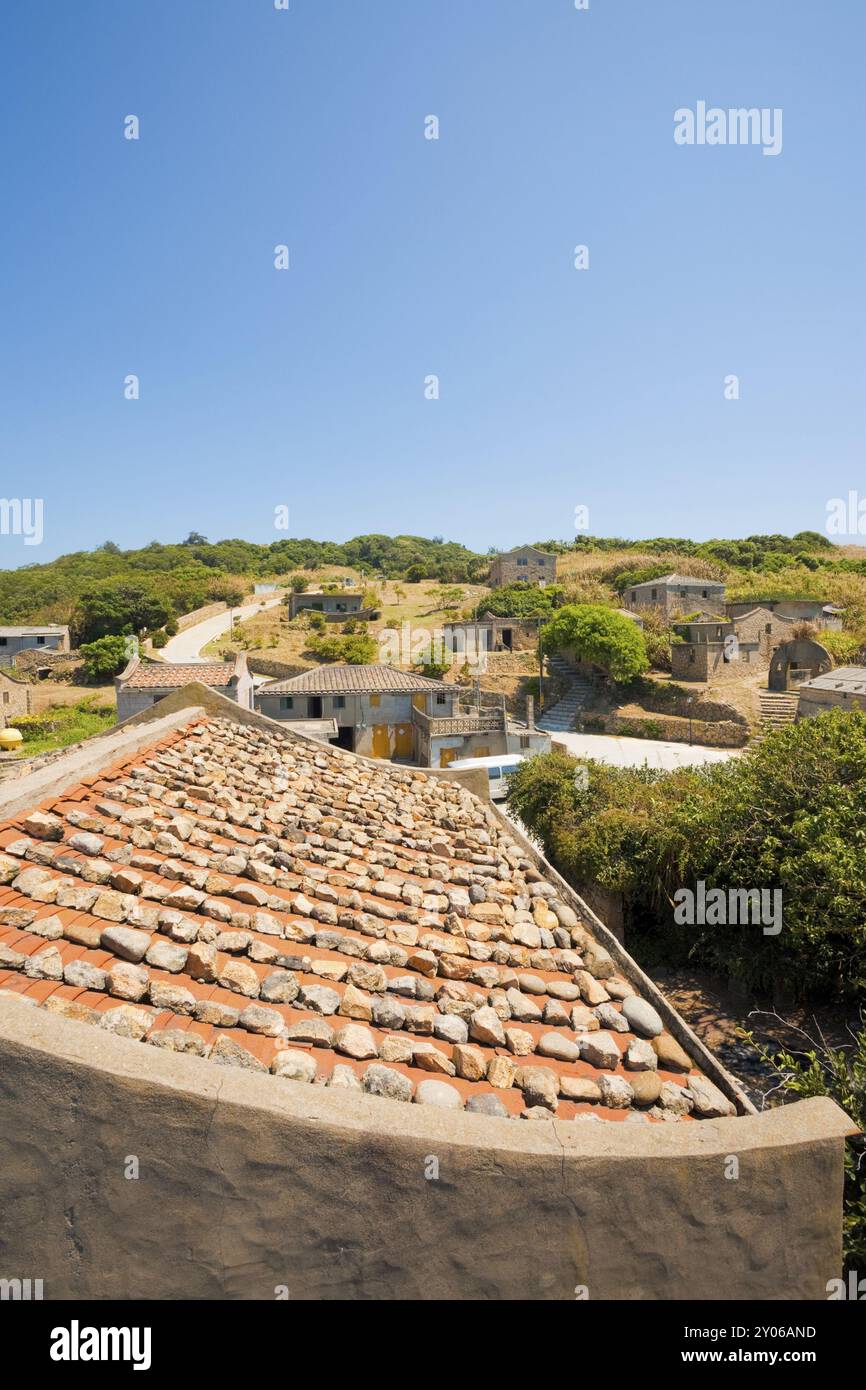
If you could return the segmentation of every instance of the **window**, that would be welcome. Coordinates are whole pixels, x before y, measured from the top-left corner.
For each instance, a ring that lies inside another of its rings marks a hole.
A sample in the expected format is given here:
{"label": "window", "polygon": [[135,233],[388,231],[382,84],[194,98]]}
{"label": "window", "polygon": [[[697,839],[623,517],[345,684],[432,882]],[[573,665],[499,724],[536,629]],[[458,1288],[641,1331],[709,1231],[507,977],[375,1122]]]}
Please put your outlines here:
{"label": "window", "polygon": [[339,695],[333,697],[333,709],[344,709],[346,705],[346,701],[345,696]]}
{"label": "window", "polygon": [[5,705],[9,703],[9,692],[4,690],[3,693],[3,704]]}
{"label": "window", "polygon": [[501,767],[494,767],[492,766],[488,768],[488,777],[490,781],[501,779],[502,771]]}
{"label": "window", "polygon": [[447,701],[447,695],[440,693],[435,696],[435,700],[437,705],[441,706],[445,705]]}
{"label": "window", "polygon": [[43,636],[37,636],[37,645],[44,645],[47,639]]}
{"label": "window", "polygon": [[528,566],[528,559],[525,557],[519,557],[517,560],[517,564],[520,566]]}
{"label": "window", "polygon": [[692,649],[689,654],[689,659],[690,663],[695,663],[695,653]]}
{"label": "window", "polygon": [[705,588],[702,591],[702,596],[705,600],[708,596],[708,592]]}
{"label": "window", "polygon": [[0,646],[8,646],[8,639],[5,637],[0,637]]}
{"label": "window", "polygon": [[380,703],[380,694],[370,694],[370,703],[371,707],[379,707]]}
{"label": "window", "polygon": [[280,710],[292,710],[294,707],[294,702],[293,697],[283,696],[279,700],[279,706]]}
{"label": "window", "polygon": [[657,591],[654,587],[651,591],[651,598],[654,602],[655,601],[657,597]]}

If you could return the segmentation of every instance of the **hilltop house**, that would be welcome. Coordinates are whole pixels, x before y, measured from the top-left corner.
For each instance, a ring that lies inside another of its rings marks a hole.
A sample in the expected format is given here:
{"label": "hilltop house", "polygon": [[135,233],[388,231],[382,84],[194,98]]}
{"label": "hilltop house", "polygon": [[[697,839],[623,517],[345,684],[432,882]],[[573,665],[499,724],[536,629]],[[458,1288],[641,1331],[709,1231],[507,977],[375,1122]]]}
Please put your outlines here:
{"label": "hilltop house", "polygon": [[246,656],[241,654],[228,662],[175,663],[147,662],[138,657],[132,659],[122,673],[115,678],[117,717],[118,724],[148,708],[173,692],[193,682],[198,682],[216,691],[246,709],[253,709],[254,680],[247,669]]}
{"label": "hilltop house", "polygon": [[59,652],[68,652],[70,648],[69,627],[65,625],[48,624],[39,626],[0,626],[0,661],[8,663],[18,653],[24,650],[36,648]]}
{"label": "hilltop house", "polygon": [[499,554],[491,560],[489,574],[489,585],[494,588],[523,583],[530,585],[555,583],[557,558],[555,554],[542,551],[530,546],[521,546],[509,552]]}
{"label": "hilltop house", "polygon": [[288,597],[288,612],[290,621],[303,611],[321,612],[328,621],[338,621],[353,617],[368,621],[373,615],[373,609],[363,609],[363,594],[359,591],[341,590],[337,592],[317,592],[290,593]]}
{"label": "hilltop house", "polygon": [[547,745],[546,736],[533,731],[510,730],[502,696],[471,696],[463,688],[385,664],[364,665],[324,665],[291,678],[269,682],[256,691],[256,709],[275,720],[307,723],[334,720],[337,732],[327,740],[340,747],[370,757],[431,767],[445,767],[457,758],[492,755],[518,749],[525,738],[526,748]]}
{"label": "hilltop house", "polygon": [[719,582],[679,574],[675,572],[628,587],[623,594],[624,601],[630,608],[653,607],[659,608],[668,617],[696,612],[724,613],[725,584]]}

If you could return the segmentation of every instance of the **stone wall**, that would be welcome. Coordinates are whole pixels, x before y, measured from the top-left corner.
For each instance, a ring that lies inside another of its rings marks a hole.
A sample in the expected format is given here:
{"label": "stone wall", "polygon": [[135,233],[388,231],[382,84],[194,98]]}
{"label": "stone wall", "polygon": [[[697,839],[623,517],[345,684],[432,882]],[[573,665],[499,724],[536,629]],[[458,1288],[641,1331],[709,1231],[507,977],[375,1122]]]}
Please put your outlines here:
{"label": "stone wall", "polygon": [[179,632],[227,611],[228,605],[223,601],[217,601],[185,614],[177,618],[177,627]]}
{"label": "stone wall", "polygon": [[[673,717],[653,713],[643,717],[612,714],[604,716],[604,733],[620,736],[634,736],[634,728],[644,728],[644,737],[676,742],[691,742],[698,745],[735,748],[744,746],[749,741],[749,729],[747,724],[724,720],[711,721],[694,718]],[[659,727],[650,731],[645,730],[647,725]]]}
{"label": "stone wall", "polygon": [[[516,1121],[440,1110],[259,1076],[143,1045],[0,996],[0,1154],[4,1215],[0,1233],[0,1275],[43,1278],[45,1299],[273,1299],[281,1288],[296,1300],[573,1300],[582,1287],[591,1299],[717,1299],[723,1272],[725,1297],[762,1300],[826,1298],[826,1281],[840,1274],[843,1137],[853,1126],[831,1100],[814,1098],[759,1115],[681,1125]],[[724,1179],[729,1154],[740,1158],[739,1181]]]}

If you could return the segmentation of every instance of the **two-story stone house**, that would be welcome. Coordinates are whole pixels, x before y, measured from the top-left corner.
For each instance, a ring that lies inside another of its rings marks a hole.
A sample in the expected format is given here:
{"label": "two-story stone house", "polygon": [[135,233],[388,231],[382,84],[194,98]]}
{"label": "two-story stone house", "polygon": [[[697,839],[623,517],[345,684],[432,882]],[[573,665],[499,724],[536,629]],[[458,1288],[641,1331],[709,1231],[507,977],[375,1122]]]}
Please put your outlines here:
{"label": "two-story stone house", "polygon": [[557,555],[542,551],[530,546],[521,546],[509,552],[498,554],[490,562],[489,581],[491,587],[504,587],[519,583],[534,585],[555,583]]}

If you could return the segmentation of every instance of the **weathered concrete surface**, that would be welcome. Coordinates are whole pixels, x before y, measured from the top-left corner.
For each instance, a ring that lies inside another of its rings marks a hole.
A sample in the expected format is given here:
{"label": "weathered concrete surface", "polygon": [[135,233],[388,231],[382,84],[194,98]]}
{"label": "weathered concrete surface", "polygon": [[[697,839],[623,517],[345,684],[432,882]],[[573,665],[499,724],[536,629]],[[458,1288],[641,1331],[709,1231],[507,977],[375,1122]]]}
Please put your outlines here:
{"label": "weathered concrete surface", "polygon": [[[237,1071],[122,1039],[7,998],[0,1000],[0,1275],[43,1278],[46,1298],[273,1298],[280,1285],[295,1299],[574,1299],[576,1286],[587,1285],[590,1298],[823,1299],[841,1264],[842,1147],[851,1122],[830,1100],[809,1100],[758,1116],[675,1125],[501,1120],[389,1101]],[[739,1157],[739,1179],[725,1178],[727,1156]],[[123,1176],[133,1156],[140,1166],[137,1180]],[[434,1159],[439,1179],[427,1179]]]}

